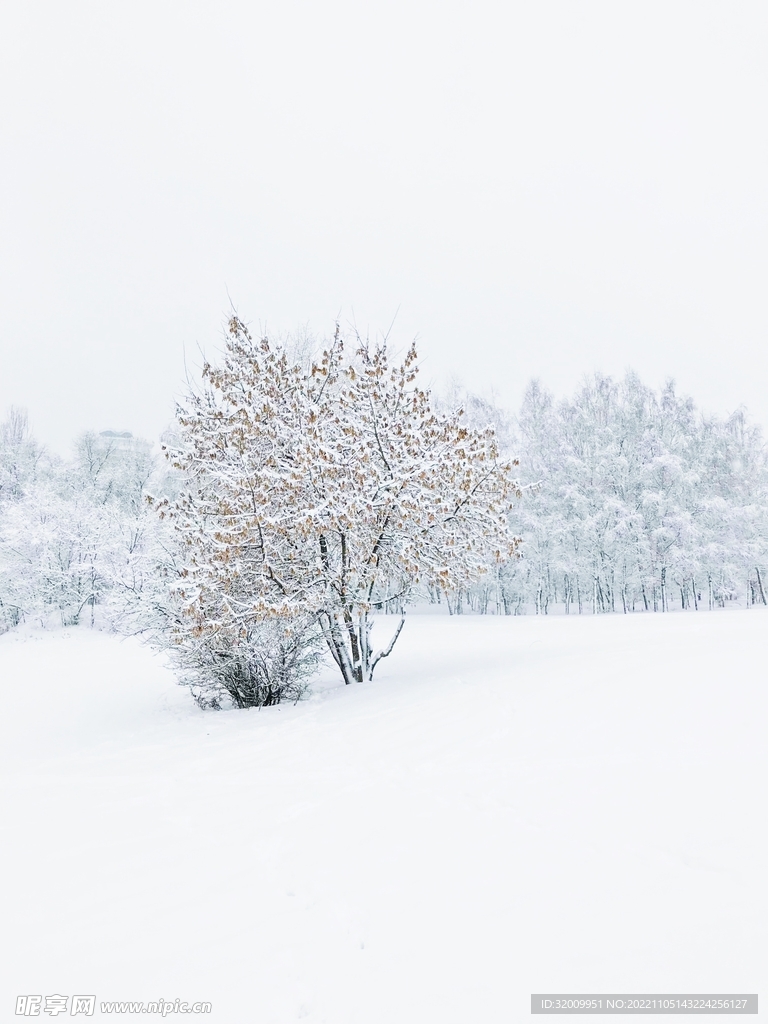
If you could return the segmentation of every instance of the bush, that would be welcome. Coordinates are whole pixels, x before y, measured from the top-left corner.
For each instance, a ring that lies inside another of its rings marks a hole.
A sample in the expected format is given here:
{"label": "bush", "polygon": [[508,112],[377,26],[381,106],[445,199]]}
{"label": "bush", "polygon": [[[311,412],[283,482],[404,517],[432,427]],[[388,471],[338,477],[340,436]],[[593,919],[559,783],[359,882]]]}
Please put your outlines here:
{"label": "bush", "polygon": [[313,623],[287,624],[273,620],[268,620],[248,630],[244,635],[233,637],[228,631],[220,630],[183,641],[172,650],[181,672],[182,682],[187,685],[199,706],[208,709],[264,707],[287,701],[297,702],[307,693],[309,675],[313,673],[320,657],[322,638]]}

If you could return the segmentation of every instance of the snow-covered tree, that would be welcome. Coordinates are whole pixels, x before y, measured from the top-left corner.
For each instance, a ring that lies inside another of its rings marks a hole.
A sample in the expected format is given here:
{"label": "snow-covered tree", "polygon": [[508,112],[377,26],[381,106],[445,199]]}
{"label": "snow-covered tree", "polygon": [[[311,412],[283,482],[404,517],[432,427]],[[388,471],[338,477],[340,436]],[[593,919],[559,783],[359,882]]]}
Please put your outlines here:
{"label": "snow-covered tree", "polygon": [[508,529],[508,512],[518,491],[510,463],[500,458],[493,429],[471,429],[460,414],[437,415],[427,392],[417,387],[417,355],[413,346],[400,364],[391,365],[386,345],[371,346],[357,338],[349,352],[339,331],[320,357],[303,364],[289,359],[284,346],[252,338],[244,324],[235,317],[229,323],[223,364],[203,366],[203,386],[179,408],[180,441],[168,454],[192,485],[177,498],[159,506],[183,539],[188,555],[177,593],[184,613],[178,639],[228,634],[233,644],[246,643],[250,631],[272,618],[289,633],[295,622],[315,622],[347,684],[370,679],[379,660],[391,652],[404,620],[388,643],[375,650],[371,638],[373,606],[407,596],[415,586],[458,592],[513,555],[517,543]]}
{"label": "snow-covered tree", "polygon": [[32,435],[26,410],[12,407],[6,418],[0,425],[0,502],[7,501],[20,497],[37,476],[40,465],[45,456],[45,452]]}

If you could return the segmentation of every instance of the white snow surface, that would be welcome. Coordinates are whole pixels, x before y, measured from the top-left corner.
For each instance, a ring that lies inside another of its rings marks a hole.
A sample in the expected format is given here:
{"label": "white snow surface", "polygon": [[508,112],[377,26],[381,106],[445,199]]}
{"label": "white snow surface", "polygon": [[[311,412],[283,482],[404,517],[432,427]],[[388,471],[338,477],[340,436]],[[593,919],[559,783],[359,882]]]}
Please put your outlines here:
{"label": "white snow surface", "polygon": [[[98,1000],[210,1000],[211,1014],[168,1018],[231,1024],[313,1021],[331,1024],[459,1024],[528,1020],[531,992],[759,992],[766,979],[766,611],[746,611],[591,617],[409,617],[399,643],[372,683],[343,688],[327,672],[310,699],[295,706],[247,711],[201,712],[162,660],[140,644],[90,630],[12,632],[0,638],[4,941],[0,1019],[11,1021],[17,994],[95,994]],[[158,1016],[99,1014],[94,1019],[158,1020]],[[375,630],[384,637],[396,620],[380,619]]]}

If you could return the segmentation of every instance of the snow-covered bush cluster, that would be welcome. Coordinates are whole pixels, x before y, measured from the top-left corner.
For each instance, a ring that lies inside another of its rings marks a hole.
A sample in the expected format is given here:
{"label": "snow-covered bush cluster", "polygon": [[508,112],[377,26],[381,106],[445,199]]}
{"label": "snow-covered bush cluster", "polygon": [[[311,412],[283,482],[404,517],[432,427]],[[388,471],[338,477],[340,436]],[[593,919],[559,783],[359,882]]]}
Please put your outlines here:
{"label": "snow-covered bush cluster", "polygon": [[179,407],[177,427],[164,438],[164,458],[148,442],[111,431],[80,436],[69,462],[53,457],[35,442],[23,413],[14,410],[0,427],[0,632],[28,619],[70,625],[83,621],[146,635],[173,653],[182,677],[202,706],[258,706],[301,697],[323,651],[329,652],[346,683],[370,679],[378,661],[389,654],[403,621],[378,649],[372,641],[373,611],[402,612],[412,601],[445,603],[450,613],[599,613],[723,607],[729,602],[766,603],[768,583],[768,461],[761,435],[741,410],[726,420],[704,417],[669,384],[656,393],[630,373],[621,382],[595,375],[571,399],[557,402],[534,380],[516,417],[456,387],[438,403],[418,385],[416,351],[393,365],[385,347],[335,336],[319,355],[308,346],[255,341],[237,318],[230,321],[221,365],[205,364],[201,383]]}

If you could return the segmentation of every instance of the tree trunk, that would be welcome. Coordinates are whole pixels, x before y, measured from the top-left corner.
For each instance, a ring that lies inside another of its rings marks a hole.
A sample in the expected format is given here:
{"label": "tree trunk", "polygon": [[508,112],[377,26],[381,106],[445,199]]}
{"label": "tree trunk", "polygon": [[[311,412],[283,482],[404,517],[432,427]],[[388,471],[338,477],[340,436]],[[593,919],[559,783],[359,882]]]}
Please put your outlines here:
{"label": "tree trunk", "polygon": [[348,685],[356,681],[353,667],[344,640],[344,632],[335,617],[329,613],[321,611],[318,615],[318,621],[329,649],[342,674],[345,684]]}
{"label": "tree trunk", "polygon": [[323,612],[318,613],[318,620],[330,651],[343,676],[346,685],[372,680],[374,671],[379,661],[388,656],[392,651],[405,623],[405,616],[403,615],[389,644],[374,655],[371,643],[371,632],[373,625],[369,618],[367,611],[359,611],[356,624],[346,608],[341,616]]}

